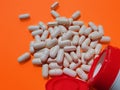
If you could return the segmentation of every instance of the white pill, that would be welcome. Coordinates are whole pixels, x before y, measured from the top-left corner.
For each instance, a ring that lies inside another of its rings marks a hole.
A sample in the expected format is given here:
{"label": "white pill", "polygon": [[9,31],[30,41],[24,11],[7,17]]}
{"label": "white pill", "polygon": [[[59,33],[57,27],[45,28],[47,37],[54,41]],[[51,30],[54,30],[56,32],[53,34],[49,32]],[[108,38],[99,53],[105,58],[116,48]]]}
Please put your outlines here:
{"label": "white pill", "polygon": [[84,59],[85,53],[82,53],[81,56],[81,60],[82,64],[86,64],[86,60]]}
{"label": "white pill", "polygon": [[65,57],[68,61],[70,63],[73,61],[72,58],[69,53],[65,53]]}
{"label": "white pill", "polygon": [[76,53],[77,57],[80,58],[81,57],[80,46],[77,46]]}
{"label": "white pill", "polygon": [[63,67],[59,65],[55,62],[51,62],[49,65],[49,68],[52,69],[62,68]]}
{"label": "white pill", "polygon": [[102,47],[102,45],[101,44],[97,44],[95,48],[95,54],[98,54],[96,55],[100,54]]}
{"label": "white pill", "polygon": [[99,25],[98,28],[98,32],[102,34],[103,36],[104,34],[104,30],[102,25]]}
{"label": "white pill", "polygon": [[81,11],[77,11],[73,13],[72,16],[72,17],[74,20],[79,18],[81,13],[79,12]]}
{"label": "white pill", "polygon": [[56,61],[56,59],[50,58],[48,58],[47,63],[57,62]]}
{"label": "white pill", "polygon": [[69,24],[70,26],[73,22],[73,18],[68,18]]}
{"label": "white pill", "polygon": [[83,80],[87,80],[88,78],[87,74],[80,68],[77,68],[76,71],[79,77]]}
{"label": "white pill", "polygon": [[85,23],[82,21],[73,21],[73,25],[77,25],[81,26]]}
{"label": "white pill", "polygon": [[51,9],[55,10],[58,6],[60,4],[58,2],[54,2],[51,6]]}
{"label": "white pill", "polygon": [[30,18],[30,14],[26,13],[27,14],[21,14],[19,15],[19,19],[25,19]]}
{"label": "white pill", "polygon": [[94,61],[92,58],[88,63],[88,65],[92,65]]}
{"label": "white pill", "polygon": [[66,27],[62,25],[57,26],[60,28],[61,32],[62,33],[66,33],[67,31]]}
{"label": "white pill", "polygon": [[56,17],[56,22],[57,20],[58,24],[67,25],[69,24],[69,20],[65,17],[58,17],[57,19]]}
{"label": "white pill", "polygon": [[35,35],[34,38],[35,36],[35,41],[37,42],[41,42],[41,39],[39,35]]}
{"label": "white pill", "polygon": [[79,31],[79,34],[82,35],[83,35],[87,27],[84,25],[82,25]]}
{"label": "white pill", "polygon": [[91,49],[92,48],[95,48],[98,42],[99,41],[92,41],[90,44]]}
{"label": "white pill", "polygon": [[32,53],[32,55],[35,51],[34,47],[32,46],[31,45],[29,49],[30,53]]}
{"label": "white pill", "polygon": [[86,38],[82,44],[81,48],[82,48],[83,51],[87,51],[89,49],[89,45],[91,41],[90,38]]}
{"label": "white pill", "polygon": [[45,47],[46,43],[47,42],[35,42],[33,46],[35,50],[36,49],[41,49]]}
{"label": "white pill", "polygon": [[81,60],[78,60],[78,63],[76,63],[72,62],[69,66],[70,69],[74,70],[78,67],[80,66],[81,62]]}
{"label": "white pill", "polygon": [[94,31],[98,30],[96,25],[92,22],[89,22],[88,24]]}
{"label": "white pill", "polygon": [[65,67],[69,67],[69,62],[64,56],[63,66]]}
{"label": "white pill", "polygon": [[51,58],[55,58],[59,50],[59,46],[58,45],[53,47],[50,49],[50,56]]}
{"label": "white pill", "polygon": [[76,77],[76,72],[73,70],[68,68],[64,68],[63,71],[63,73],[67,75],[72,77]]}
{"label": "white pill", "polygon": [[56,27],[55,26],[54,31],[51,35],[52,38],[55,38],[61,35],[61,33],[60,28]]}
{"label": "white pill", "polygon": [[51,36],[52,34],[54,31],[55,30],[51,27],[49,27],[48,30],[50,32]]}
{"label": "white pill", "polygon": [[102,34],[96,31],[95,31],[91,33],[90,33],[88,37],[93,40],[97,40],[101,38],[102,36]]}
{"label": "white pill", "polygon": [[49,70],[49,75],[52,76],[59,76],[63,74],[63,71],[60,69],[53,69]]}
{"label": "white pill", "polygon": [[76,47],[74,46],[65,46],[64,49],[65,53],[66,52],[76,51]]}
{"label": "white pill", "polygon": [[69,30],[78,32],[80,28],[80,26],[76,25],[72,26],[69,26],[68,30],[69,28]]}
{"label": "white pill", "polygon": [[64,41],[59,41],[58,44],[60,47],[70,46],[71,45],[71,41],[69,40],[62,40]]}
{"label": "white pill", "polygon": [[37,65],[42,65],[42,62],[40,58],[35,58],[32,60],[32,64]]}
{"label": "white pill", "polygon": [[31,31],[38,30],[39,28],[39,26],[31,25],[29,27],[28,25],[28,30]]}
{"label": "white pill", "polygon": [[38,23],[39,27],[40,28],[44,30],[48,29],[47,28],[47,26],[42,22],[40,22]]}
{"label": "white pill", "polygon": [[45,78],[49,77],[48,76],[48,64],[43,64],[42,67],[42,76]]}
{"label": "white pill", "polygon": [[54,10],[51,10],[51,15],[55,18],[59,18],[60,17],[59,13]]}
{"label": "white pill", "polygon": [[87,65],[83,64],[82,66],[81,64],[81,69],[87,72],[89,72],[91,67],[91,65]]}
{"label": "white pill", "polygon": [[32,36],[41,35],[43,32],[43,30],[39,29],[38,30],[32,31],[31,35],[32,33]]}
{"label": "white pill", "polygon": [[64,40],[71,39],[72,38],[74,34],[70,31],[67,31],[64,35],[63,33],[62,39]]}
{"label": "white pill", "polygon": [[85,36],[83,34],[79,39],[79,45],[81,45],[85,39]]}
{"label": "white pill", "polygon": [[36,52],[35,54],[34,52],[34,58],[39,58],[44,54],[40,52]]}
{"label": "white pill", "polygon": [[51,48],[58,44],[58,40],[55,38],[53,39],[49,39],[51,40],[46,41],[46,46],[47,48]]}
{"label": "white pill", "polygon": [[70,31],[75,35],[79,35],[79,33],[75,31]]}
{"label": "white pill", "polygon": [[27,52],[18,57],[18,62],[20,63],[25,61],[29,59],[30,59],[30,54],[31,53]]}
{"label": "white pill", "polygon": [[77,63],[78,62],[78,58],[75,52],[70,52],[70,54],[74,62]]}
{"label": "white pill", "polygon": [[77,46],[79,42],[79,36],[78,35],[74,35],[73,37],[72,44],[73,45]]}
{"label": "white pill", "polygon": [[109,43],[111,40],[112,39],[108,36],[102,36],[102,38],[100,40],[101,43]]}
{"label": "white pill", "polygon": [[93,58],[94,54],[95,54],[95,50],[93,49],[89,49],[86,53],[84,57],[86,61],[87,60],[91,60],[89,59]]}
{"label": "white pill", "polygon": [[56,22],[48,22],[47,26],[48,25],[50,27],[57,26],[59,24]]}
{"label": "white pill", "polygon": [[49,34],[49,31],[47,30],[45,30],[42,35],[41,38],[41,40],[46,40]]}
{"label": "white pill", "polygon": [[62,49],[61,48],[58,52],[56,59],[57,63],[60,64],[63,62],[64,56],[64,50]]}
{"label": "white pill", "polygon": [[87,36],[92,32],[92,28],[91,27],[87,27],[89,28],[85,29],[84,35]]}

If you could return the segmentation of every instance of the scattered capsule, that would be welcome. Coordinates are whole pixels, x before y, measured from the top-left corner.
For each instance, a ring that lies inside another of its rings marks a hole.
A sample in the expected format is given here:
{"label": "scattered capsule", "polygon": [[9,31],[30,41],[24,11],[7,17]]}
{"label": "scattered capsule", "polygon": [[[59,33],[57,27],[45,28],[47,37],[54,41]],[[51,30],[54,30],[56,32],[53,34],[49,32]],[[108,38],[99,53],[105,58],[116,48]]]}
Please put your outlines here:
{"label": "scattered capsule", "polygon": [[31,25],[29,27],[28,25],[28,30],[31,31],[38,30],[39,28],[39,26]]}
{"label": "scattered capsule", "polygon": [[86,53],[84,57],[86,59],[84,60],[89,60],[94,56],[95,52],[95,50],[93,49],[89,49]]}
{"label": "scattered capsule", "polygon": [[92,32],[92,28],[91,27],[88,27],[86,30],[85,28],[84,35],[87,36]]}
{"label": "scattered capsule", "polygon": [[40,22],[38,23],[39,27],[40,28],[44,30],[48,29],[47,28],[47,26],[42,22]]}
{"label": "scattered capsule", "polygon": [[49,39],[51,40],[46,41],[46,46],[47,48],[51,48],[55,46],[56,44],[57,46],[58,41],[55,37],[54,39]]}
{"label": "scattered capsule", "polygon": [[92,65],[94,61],[92,58],[88,63],[88,65]]}
{"label": "scattered capsule", "polygon": [[64,40],[71,39],[72,38],[74,34],[70,31],[67,31],[64,35],[63,33],[62,39]]}
{"label": "scattered capsule", "polygon": [[51,14],[54,18],[59,18],[60,17],[59,13],[54,10],[53,11],[52,9]]}
{"label": "scattered capsule", "polygon": [[69,53],[65,53],[65,57],[68,61],[70,63],[73,61],[72,58]]}
{"label": "scattered capsule", "polygon": [[99,30],[98,29],[96,25],[92,22],[89,22],[88,25],[95,31]]}
{"label": "scattered capsule", "polygon": [[63,71],[60,69],[53,69],[49,70],[49,75],[52,76],[59,76],[63,74]]}
{"label": "scattered capsule", "polygon": [[71,25],[73,22],[73,18],[69,18],[68,21],[69,21],[69,25]]}
{"label": "scattered capsule", "polygon": [[81,45],[85,39],[86,38],[83,34],[79,39],[79,45]]}
{"label": "scattered capsule", "polygon": [[83,51],[87,51],[89,48],[90,40],[91,42],[90,38],[88,38],[83,41],[85,42],[83,42],[81,47]]}
{"label": "scattered capsule", "polygon": [[43,30],[37,29],[39,30],[32,31],[31,35],[32,33],[32,36],[41,35],[43,32]]}
{"label": "scattered capsule", "polygon": [[69,40],[65,40],[58,42],[58,45],[61,47],[70,46],[71,45],[71,41]]}
{"label": "scattered capsule", "polygon": [[36,42],[41,42],[41,40],[40,35],[35,35],[34,37]]}
{"label": "scattered capsule", "polygon": [[42,67],[42,76],[45,78],[49,77],[48,76],[48,64],[43,64]]}
{"label": "scattered capsule", "polygon": [[98,28],[98,32],[102,34],[103,36],[104,34],[104,30],[102,25],[99,25]]}
{"label": "scattered capsule", "polygon": [[72,18],[75,20],[79,18],[81,13],[79,12],[81,11],[77,11],[72,14]]}
{"label": "scattered capsule", "polygon": [[102,36],[102,38],[100,40],[101,43],[109,43],[111,40],[112,39],[108,36]]}
{"label": "scattered capsule", "polygon": [[49,34],[49,31],[47,30],[45,30],[42,35],[41,38],[41,40],[46,40]]}
{"label": "scattered capsule", "polygon": [[76,47],[74,46],[65,46],[64,49],[65,53],[66,52],[76,51]]}
{"label": "scattered capsule", "polygon": [[80,26],[76,25],[72,26],[69,26],[69,30],[78,32],[80,28]]}
{"label": "scattered capsule", "polygon": [[32,60],[32,64],[37,65],[42,65],[42,62],[40,58],[35,58]]}
{"label": "scattered capsule", "polygon": [[101,44],[97,44],[95,48],[95,54],[98,54],[96,55],[100,54],[102,47],[102,45]]}
{"label": "scattered capsule", "polygon": [[63,71],[63,73],[67,75],[72,77],[76,77],[76,72],[73,70],[68,68],[64,68]]}
{"label": "scattered capsule", "polygon": [[70,52],[70,54],[74,62],[77,63],[78,62],[78,58],[75,52]]}
{"label": "scattered capsule", "polygon": [[67,31],[66,27],[62,25],[57,26],[60,28],[61,32],[61,34],[68,32]]}
{"label": "scattered capsule", "polygon": [[19,19],[26,19],[30,18],[30,14],[26,13],[27,14],[21,14],[19,15]]}
{"label": "scattered capsule", "polygon": [[87,72],[89,72],[91,67],[91,65],[87,65],[83,64],[81,65],[81,69]]}
{"label": "scattered capsule", "polygon": [[75,35],[79,35],[79,33],[75,31],[70,31]]}
{"label": "scattered capsule", "polygon": [[56,22],[48,22],[47,26],[48,25],[50,27],[57,26],[59,24]]}
{"label": "scattered capsule", "polygon": [[18,57],[18,62],[20,63],[25,61],[29,59],[30,59],[30,54],[31,53],[27,52],[22,55]]}
{"label": "scattered capsule", "polygon": [[95,31],[91,33],[90,33],[88,37],[93,40],[97,40],[101,38],[102,36],[102,34],[96,31]]}
{"label": "scattered capsule", "polygon": [[90,44],[91,49],[92,48],[95,48],[98,42],[99,41],[92,41]]}
{"label": "scattered capsule", "polygon": [[51,35],[52,38],[56,38],[61,35],[61,33],[60,28],[56,27],[55,26],[54,31]]}
{"label": "scattered capsule", "polygon": [[56,59],[50,58],[48,58],[47,63],[57,62],[56,61]]}
{"label": "scattered capsule", "polygon": [[80,46],[77,46],[76,50],[76,54],[79,59],[81,57]]}
{"label": "scattered capsule", "polygon": [[55,30],[51,27],[49,27],[48,30],[50,33],[51,36],[52,34],[54,31]]}
{"label": "scattered capsule", "polygon": [[59,50],[59,46],[58,45],[53,47],[50,49],[50,56],[51,58],[55,58]]}
{"label": "scattered capsule", "polygon": [[82,21],[73,21],[73,25],[77,25],[81,26],[85,23]]}
{"label": "scattered capsule", "polygon": [[69,62],[64,56],[63,66],[65,67],[69,67]]}
{"label": "scattered capsule", "polygon": [[57,62],[51,62],[49,65],[50,70],[51,69],[55,69],[59,68],[59,69],[63,67],[59,65],[58,66]]}
{"label": "scattered capsule", "polygon": [[51,9],[54,10],[58,7],[59,3],[58,2],[54,2],[51,6]]}
{"label": "scattered capsule", "polygon": [[57,20],[58,24],[67,25],[69,24],[69,20],[65,17],[58,17],[57,19],[56,17],[56,22]]}
{"label": "scattered capsule", "polygon": [[34,58],[39,58],[44,54],[40,52],[36,52],[35,54],[34,52]]}
{"label": "scattered capsule", "polygon": [[75,70],[79,65],[80,67],[81,61],[82,60],[78,60],[78,63],[76,63],[72,62],[69,66],[70,69]]}
{"label": "scattered capsule", "polygon": [[30,46],[29,50],[32,55],[35,51],[34,47],[32,46]]}
{"label": "scattered capsule", "polygon": [[81,60],[82,64],[86,64],[86,60],[84,59],[85,53],[82,53],[81,56]]}
{"label": "scattered capsule", "polygon": [[45,48],[46,42],[35,42],[33,46],[35,50],[36,49],[40,49]]}
{"label": "scattered capsule", "polygon": [[79,36],[78,35],[74,35],[73,37],[72,44],[73,45],[77,46],[79,42]]}
{"label": "scattered capsule", "polygon": [[60,64],[63,62],[64,56],[64,50],[62,49],[61,48],[58,52],[56,59],[57,63]]}
{"label": "scattered capsule", "polygon": [[79,31],[79,34],[82,35],[83,35],[87,27],[84,25],[82,25]]}

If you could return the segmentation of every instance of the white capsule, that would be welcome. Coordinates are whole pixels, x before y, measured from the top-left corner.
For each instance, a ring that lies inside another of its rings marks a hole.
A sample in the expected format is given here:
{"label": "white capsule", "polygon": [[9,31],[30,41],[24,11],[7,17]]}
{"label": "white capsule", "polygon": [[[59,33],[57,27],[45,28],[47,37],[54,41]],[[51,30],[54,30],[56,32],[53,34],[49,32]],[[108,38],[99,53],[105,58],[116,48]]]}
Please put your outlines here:
{"label": "white capsule", "polygon": [[48,58],[47,63],[57,62],[56,61],[56,59],[50,58]]}
{"label": "white capsule", "polygon": [[102,25],[99,25],[98,28],[98,32],[102,34],[103,36],[104,34],[104,30]]}
{"label": "white capsule", "polygon": [[62,25],[57,26],[60,28],[61,32],[61,34],[68,32],[67,31],[66,27]]}
{"label": "white capsule", "polygon": [[102,45],[101,44],[97,44],[95,48],[95,54],[98,54],[96,55],[100,54],[102,47]]}
{"label": "white capsule", "polygon": [[49,31],[47,30],[45,30],[42,35],[41,38],[41,40],[46,40],[49,34]]}
{"label": "white capsule", "polygon": [[90,44],[91,49],[92,48],[95,48],[98,42],[99,41],[92,41]]}
{"label": "white capsule", "polygon": [[71,41],[69,40],[65,40],[58,42],[58,45],[61,47],[70,46],[71,45]]}
{"label": "white capsule", "polygon": [[55,30],[51,27],[49,27],[48,30],[50,33],[51,36],[52,34],[54,31]]}
{"label": "white capsule", "polygon": [[39,27],[40,28],[44,30],[48,29],[47,28],[47,26],[42,22],[40,22],[38,23]]}
{"label": "white capsule", "polygon": [[58,44],[58,40],[55,38],[53,39],[47,40],[46,42],[46,46],[47,48],[51,48]]}
{"label": "white capsule", "polygon": [[79,34],[82,35],[83,35],[87,27],[84,25],[82,25],[79,31]]}
{"label": "white capsule", "polygon": [[32,55],[35,51],[34,47],[32,46],[31,45],[29,49],[30,53],[32,53]]}
{"label": "white capsule", "polygon": [[64,49],[65,53],[66,52],[76,51],[76,47],[74,46],[65,46]]}
{"label": "white capsule", "polygon": [[28,30],[31,31],[38,30],[39,28],[39,26],[31,25],[29,27],[28,25]]}
{"label": "white capsule", "polygon": [[79,18],[81,13],[79,12],[81,11],[77,11],[73,13],[72,16],[72,17],[74,20]]}
{"label": "white capsule", "polygon": [[84,59],[88,61],[89,60],[92,58],[93,58],[94,54],[95,54],[95,50],[94,49],[90,49],[86,52],[88,53],[85,53]]}
{"label": "white capsule", "polygon": [[41,39],[39,35],[35,35],[34,38],[35,36],[35,41],[37,42],[41,42]]}
{"label": "white capsule", "polygon": [[76,71],[79,77],[83,80],[87,80],[88,78],[87,74],[80,68],[77,68]]}
{"label": "white capsule", "polygon": [[81,62],[81,60],[78,60],[78,63],[76,63],[72,62],[69,66],[70,69],[74,70],[78,67],[80,66]]}
{"label": "white capsule", "polygon": [[41,49],[45,47],[46,43],[47,42],[35,42],[33,46],[35,50],[36,49]]}
{"label": "white capsule", "polygon": [[78,32],[80,28],[80,26],[76,25],[72,26],[69,26],[68,30],[69,28],[69,30]]}
{"label": "white capsule", "polygon": [[59,13],[54,10],[51,10],[51,15],[55,18],[59,18],[60,17]]}
{"label": "white capsule", "polygon": [[73,61],[72,58],[69,53],[65,53],[65,57],[68,61],[70,63]]}
{"label": "white capsule", "polygon": [[55,58],[59,50],[59,46],[58,45],[53,47],[50,49],[50,56],[51,58]]}
{"label": "white capsule", "polygon": [[68,18],[69,24],[70,26],[73,22],[73,18]]}
{"label": "white capsule", "polygon": [[100,40],[101,43],[109,43],[111,40],[112,39],[108,36],[102,36],[102,38]]}
{"label": "white capsule", "polygon": [[58,7],[59,3],[58,2],[54,2],[51,6],[51,9],[54,10]]}
{"label": "white capsule", "polygon": [[18,57],[18,62],[20,63],[25,61],[29,59],[30,59],[30,54],[31,53],[27,52]]}
{"label": "white capsule", "polygon": [[57,63],[60,64],[63,62],[64,56],[64,50],[62,49],[61,48],[58,52],[56,59]]}
{"label": "white capsule", "polygon": [[92,32],[92,28],[91,27],[88,27],[86,30],[85,28],[84,35],[87,36]]}
{"label": "white capsule", "polygon": [[75,31],[70,31],[75,35],[79,35],[79,33]]}
{"label": "white capsule", "polygon": [[80,46],[77,46],[76,53],[77,57],[80,58],[81,57]]}
{"label": "white capsule", "polygon": [[36,52],[35,54],[34,52],[34,58],[39,58],[44,54],[40,52]]}
{"label": "white capsule", "polygon": [[92,65],[94,61],[92,58],[88,63],[88,65]]}
{"label": "white capsule", "polygon": [[81,60],[82,64],[86,64],[87,63],[85,59],[84,60],[85,53],[82,53],[81,56]]}
{"label": "white capsule", "polygon": [[45,78],[49,77],[48,76],[48,64],[43,64],[42,67],[42,76]]}
{"label": "white capsule", "polygon": [[71,39],[72,38],[74,34],[70,31],[67,31],[64,35],[63,33],[62,39],[64,40]]}
{"label": "white capsule", "polygon": [[98,30],[96,25],[92,22],[89,22],[88,25],[95,31],[97,31]]}
{"label": "white capsule", "polygon": [[51,35],[52,38],[56,38],[61,35],[61,33],[60,28],[56,27],[55,26],[54,31]]}
{"label": "white capsule", "polygon": [[53,27],[58,25],[58,23],[56,22],[49,22],[46,24],[50,27]]}
{"label": "white capsule", "polygon": [[32,36],[41,35],[43,32],[43,30],[37,29],[39,30],[32,31],[31,35],[32,33]]}
{"label": "white capsule", "polygon": [[76,72],[73,70],[68,68],[64,68],[63,71],[63,73],[67,75],[72,77],[76,77]]}
{"label": "white capsule", "polygon": [[72,46],[73,45],[77,46],[79,42],[79,36],[78,35],[74,35],[72,42]]}
{"label": "white capsule", "polygon": [[78,58],[75,52],[70,52],[70,54],[74,62],[77,63],[78,62]]}
{"label": "white capsule", "polygon": [[32,60],[32,64],[37,65],[42,65],[42,62],[40,58],[35,58]]}
{"label": "white capsule", "polygon": [[102,36],[102,34],[96,31],[95,31],[91,33],[90,33],[88,37],[93,40],[97,40],[101,38]]}
{"label": "white capsule", "polygon": [[21,14],[19,15],[19,19],[26,19],[30,18],[30,14],[26,13],[27,14]]}
{"label": "white capsule", "polygon": [[89,45],[91,41],[90,38],[88,38],[83,41],[85,42],[83,42],[81,47],[83,51],[87,51],[89,49]]}
{"label": "white capsule", "polygon": [[85,36],[83,34],[79,39],[79,45],[81,45],[85,39]]}
{"label": "white capsule", "polygon": [[85,23],[82,21],[73,21],[73,25],[77,25],[81,26]]}
{"label": "white capsule", "polygon": [[63,74],[63,71],[60,69],[53,69],[49,70],[49,75],[52,76],[59,76]]}
{"label": "white capsule", "polygon": [[69,62],[64,56],[63,66],[65,67],[69,67]]}
{"label": "white capsule", "polygon": [[62,68],[63,67],[59,65],[55,62],[51,62],[49,65],[49,68],[52,69]]}
{"label": "white capsule", "polygon": [[81,64],[81,69],[87,72],[89,72],[91,67],[91,65],[87,65],[83,64],[82,66]]}
{"label": "white capsule", "polygon": [[58,17],[57,19],[56,17],[56,22],[57,20],[58,24],[67,25],[69,24],[69,20],[65,17]]}

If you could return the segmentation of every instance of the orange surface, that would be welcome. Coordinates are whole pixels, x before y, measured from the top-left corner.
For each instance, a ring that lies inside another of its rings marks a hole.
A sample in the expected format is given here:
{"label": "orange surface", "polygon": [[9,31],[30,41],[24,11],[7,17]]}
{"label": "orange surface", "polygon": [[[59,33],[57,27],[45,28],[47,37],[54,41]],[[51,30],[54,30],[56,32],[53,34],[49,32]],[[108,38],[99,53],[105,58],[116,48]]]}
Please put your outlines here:
{"label": "orange surface", "polygon": [[[41,75],[41,69],[42,68],[33,66],[30,60],[24,64],[19,64],[17,61],[17,57],[28,50],[29,46],[29,42],[33,39],[32,38],[31,34],[27,31],[27,26],[32,24],[36,24],[40,21],[42,21],[46,23],[49,21],[53,20],[50,14],[50,5],[56,0],[1,0],[0,5],[0,56],[0,90],[45,90],[44,86],[47,80],[44,80]],[[89,21],[93,21],[96,25],[101,24],[104,26],[105,31],[105,35],[108,35],[112,37],[111,45],[115,46],[120,47],[120,29],[119,31],[120,23],[120,0],[59,0],[60,4],[60,6],[58,10],[57,11],[62,15],[60,16],[65,16],[70,17],[73,12],[77,10],[80,10],[82,14],[81,20],[83,20],[86,24],[86,26]],[[18,15],[22,13],[26,13],[26,12],[30,13],[32,19],[21,21],[18,19]]]}

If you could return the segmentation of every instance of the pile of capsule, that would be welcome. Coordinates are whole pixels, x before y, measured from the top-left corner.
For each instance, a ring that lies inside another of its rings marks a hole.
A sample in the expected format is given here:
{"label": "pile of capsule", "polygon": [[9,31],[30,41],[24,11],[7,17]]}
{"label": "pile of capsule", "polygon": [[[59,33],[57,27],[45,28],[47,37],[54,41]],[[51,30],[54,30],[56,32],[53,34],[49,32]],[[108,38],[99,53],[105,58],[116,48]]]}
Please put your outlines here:
{"label": "pile of capsule", "polygon": [[[86,81],[88,78],[88,74],[95,57],[100,53],[102,48],[102,44],[100,43],[109,43],[110,41],[110,37],[106,36],[104,36],[104,33],[103,26],[101,25],[96,26],[93,22],[89,22],[88,25],[89,26],[85,26],[83,21],[77,20],[81,15],[80,11],[77,11],[72,14],[71,18],[61,17],[57,11],[56,12],[56,8],[60,5],[58,4],[60,3],[56,2],[51,5],[51,14],[55,19],[55,21],[53,22],[48,22],[46,26],[43,22],[39,22],[39,24],[37,25],[32,25],[28,27],[28,29],[31,33],[34,38],[34,41],[31,41],[30,46],[29,52],[27,52],[22,55],[18,58],[18,62],[23,62],[31,58],[30,57],[32,54],[34,58],[33,58],[32,62],[34,65],[38,65],[42,66],[42,75],[44,78],[48,78],[50,76],[58,76],[64,74],[65,74],[72,77],[78,77],[82,80]],[[29,17],[31,15],[27,14],[23,14],[19,16],[20,19],[24,19]]]}

